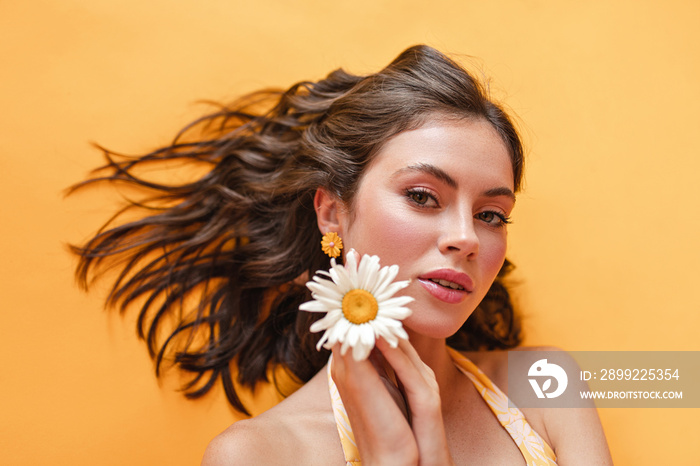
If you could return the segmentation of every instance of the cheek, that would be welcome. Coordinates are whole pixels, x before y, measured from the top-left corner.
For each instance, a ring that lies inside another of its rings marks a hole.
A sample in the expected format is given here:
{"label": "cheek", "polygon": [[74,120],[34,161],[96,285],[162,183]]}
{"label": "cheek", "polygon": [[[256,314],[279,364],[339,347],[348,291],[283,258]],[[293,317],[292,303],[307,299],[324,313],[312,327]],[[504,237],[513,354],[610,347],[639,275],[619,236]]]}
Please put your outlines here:
{"label": "cheek", "polygon": [[381,205],[368,206],[365,202],[356,212],[356,221],[348,231],[348,248],[352,247],[362,254],[374,254],[380,256],[382,265],[398,264],[400,267],[411,251],[419,247],[421,239],[427,239],[430,225],[420,221],[409,211],[401,206],[399,202],[388,202]]}
{"label": "cheek", "polygon": [[489,277],[495,278],[505,259],[507,246],[506,234],[505,233],[491,236],[480,241],[480,256],[483,266],[484,274]]}

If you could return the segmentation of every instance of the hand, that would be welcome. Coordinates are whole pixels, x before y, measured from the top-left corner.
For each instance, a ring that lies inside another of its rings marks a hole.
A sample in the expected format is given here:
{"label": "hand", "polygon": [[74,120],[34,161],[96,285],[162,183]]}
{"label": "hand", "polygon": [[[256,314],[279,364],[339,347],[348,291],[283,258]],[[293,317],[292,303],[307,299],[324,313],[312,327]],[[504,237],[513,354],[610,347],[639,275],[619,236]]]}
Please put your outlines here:
{"label": "hand", "polygon": [[[334,355],[331,373],[343,400],[364,465],[447,465],[452,464],[444,430],[438,384],[432,370],[424,364],[409,341],[400,340],[398,348],[392,348],[380,338],[376,345],[389,367],[390,371],[384,371],[379,363],[379,371],[370,360],[355,362],[349,352],[342,357],[338,347],[333,349]],[[396,401],[397,391],[406,400],[410,414],[410,425]],[[398,379],[398,386],[395,391],[386,381],[392,379],[392,370]]]}

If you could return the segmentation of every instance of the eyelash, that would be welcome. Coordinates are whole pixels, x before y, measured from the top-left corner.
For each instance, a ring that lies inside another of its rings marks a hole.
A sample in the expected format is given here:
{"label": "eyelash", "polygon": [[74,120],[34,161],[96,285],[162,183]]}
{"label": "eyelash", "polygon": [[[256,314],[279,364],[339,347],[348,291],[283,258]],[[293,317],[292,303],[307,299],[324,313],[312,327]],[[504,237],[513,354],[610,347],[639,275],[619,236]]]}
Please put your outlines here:
{"label": "eyelash", "polygon": [[499,212],[495,211],[485,211],[477,213],[477,216],[481,216],[483,214],[490,214],[499,219],[499,220],[496,224],[486,221],[488,225],[496,227],[503,227],[511,223],[512,223],[511,218]]}
{"label": "eyelash", "polygon": [[[436,196],[429,191],[428,189],[424,188],[410,188],[405,191],[405,193],[409,200],[417,206],[423,208],[430,208],[439,207],[439,203]],[[422,195],[427,197],[426,201],[422,203],[417,201],[415,198],[416,195]],[[431,198],[434,202],[436,206],[426,206],[426,204]]]}
{"label": "eyelash", "polygon": [[[422,188],[410,188],[405,191],[406,197],[415,205],[421,208],[435,208],[439,207],[439,203],[435,195],[431,193],[428,189]],[[494,227],[500,228],[512,223],[511,218],[497,211],[485,211],[477,213],[477,217],[488,225]],[[498,222],[493,223],[480,217],[484,214],[489,214],[498,219]],[[417,195],[427,196],[425,202],[418,202],[415,197]],[[431,198],[435,204],[435,206],[426,206],[426,204]]]}

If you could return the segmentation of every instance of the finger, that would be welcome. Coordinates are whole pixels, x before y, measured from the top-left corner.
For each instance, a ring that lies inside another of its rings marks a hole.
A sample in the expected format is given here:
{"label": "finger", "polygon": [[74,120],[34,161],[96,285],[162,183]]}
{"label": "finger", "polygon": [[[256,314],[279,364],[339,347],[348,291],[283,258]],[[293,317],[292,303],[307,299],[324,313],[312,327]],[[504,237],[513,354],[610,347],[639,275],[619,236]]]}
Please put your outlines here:
{"label": "finger", "polygon": [[401,341],[397,347],[393,348],[386,342],[382,340],[377,343],[377,347],[393,370],[404,388],[414,391],[418,390],[421,386],[429,388],[431,390],[438,390],[438,386],[434,373],[431,368],[424,363],[413,346],[407,341]]}
{"label": "finger", "polygon": [[373,384],[375,379],[379,377],[370,360],[355,361],[351,353],[347,351],[345,355],[341,354],[341,346],[338,344],[332,348],[333,355],[331,371],[332,376],[336,384],[341,384],[347,387],[367,387],[367,384]]}
{"label": "finger", "polygon": [[380,350],[373,350],[370,356],[369,360],[378,373],[380,378],[391,397],[397,405],[410,425],[410,413],[406,399],[400,383],[395,373],[389,364],[384,358]]}
{"label": "finger", "polygon": [[388,382],[382,380],[370,361],[355,361],[350,354],[341,355],[339,348],[335,348],[331,372],[344,405],[347,416],[352,426],[356,441],[363,458],[390,458],[396,454],[396,445],[413,445],[412,449],[417,452],[417,446],[404,414],[397,405],[388,390]]}
{"label": "finger", "polygon": [[413,365],[415,365],[426,380],[435,380],[435,375],[432,369],[426,364],[422,360],[414,346],[407,340],[403,340],[399,342],[398,347],[403,350]]}
{"label": "finger", "polygon": [[427,464],[448,464],[449,452],[445,435],[439,389],[434,373],[420,358],[410,342],[401,342],[398,348],[391,348],[387,343],[379,343],[377,346],[396,373],[408,401],[411,414],[412,427],[420,455],[421,463],[428,460]]}
{"label": "finger", "polygon": [[341,355],[339,351],[334,351],[333,362],[331,369],[331,374],[344,402],[348,406],[345,410],[352,410],[352,404],[360,405],[363,409],[357,411],[361,416],[372,415],[372,407],[386,408],[387,401],[392,400],[404,416],[406,401],[390,378],[383,369],[381,375],[370,360],[355,361],[350,354]]}

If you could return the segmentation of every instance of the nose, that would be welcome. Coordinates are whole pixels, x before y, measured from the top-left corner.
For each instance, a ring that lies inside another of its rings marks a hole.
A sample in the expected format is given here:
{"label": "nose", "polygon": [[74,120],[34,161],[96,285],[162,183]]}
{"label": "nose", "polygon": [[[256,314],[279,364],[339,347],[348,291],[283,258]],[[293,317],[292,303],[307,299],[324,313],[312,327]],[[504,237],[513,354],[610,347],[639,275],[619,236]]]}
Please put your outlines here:
{"label": "nose", "polygon": [[463,256],[469,260],[473,260],[477,257],[479,250],[479,238],[476,231],[474,220],[470,214],[459,214],[451,217],[445,224],[442,235],[440,235],[438,247],[443,254],[455,254]]}

